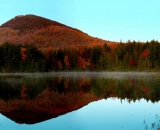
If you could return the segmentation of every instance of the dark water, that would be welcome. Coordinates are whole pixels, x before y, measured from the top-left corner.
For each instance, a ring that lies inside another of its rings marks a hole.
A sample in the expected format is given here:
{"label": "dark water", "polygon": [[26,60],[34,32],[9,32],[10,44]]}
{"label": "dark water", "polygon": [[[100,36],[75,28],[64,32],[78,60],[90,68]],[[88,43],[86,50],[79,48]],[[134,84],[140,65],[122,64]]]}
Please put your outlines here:
{"label": "dark water", "polygon": [[106,130],[106,129],[113,130],[157,130],[160,126],[160,77],[160,73],[141,73],[131,72],[127,73],[117,72],[88,72],[83,73],[69,72],[64,73],[36,73],[22,74],[18,73],[10,74],[0,74],[0,130],[36,130],[50,130],[54,129],[59,130]]}

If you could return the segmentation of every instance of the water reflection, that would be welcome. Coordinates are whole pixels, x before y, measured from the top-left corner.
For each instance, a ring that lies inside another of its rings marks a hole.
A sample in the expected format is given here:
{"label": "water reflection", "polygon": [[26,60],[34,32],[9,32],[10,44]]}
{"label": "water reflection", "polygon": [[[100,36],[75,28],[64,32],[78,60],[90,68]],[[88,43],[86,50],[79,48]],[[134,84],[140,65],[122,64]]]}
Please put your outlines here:
{"label": "water reflection", "polygon": [[[20,124],[24,123],[27,124],[33,124],[57,117],[64,114],[78,109],[94,101],[102,99],[119,99],[123,105],[124,100],[129,103],[133,103],[137,101],[144,100],[148,102],[157,103],[160,99],[160,77],[158,73],[115,73],[95,73],[97,72],[89,73],[76,73],[48,73],[18,74],[2,74],[0,78],[0,113],[12,120]],[[152,127],[158,129],[158,123],[153,122]],[[149,127],[143,119],[145,128],[149,130]],[[157,120],[159,121],[159,116]]]}

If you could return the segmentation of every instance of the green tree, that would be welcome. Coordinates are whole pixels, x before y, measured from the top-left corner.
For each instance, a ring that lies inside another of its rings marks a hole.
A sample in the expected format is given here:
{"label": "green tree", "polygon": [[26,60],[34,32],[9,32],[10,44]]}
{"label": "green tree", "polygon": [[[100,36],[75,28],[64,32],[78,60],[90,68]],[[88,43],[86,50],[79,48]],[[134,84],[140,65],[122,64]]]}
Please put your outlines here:
{"label": "green tree", "polygon": [[101,49],[100,46],[98,46],[94,47],[91,51],[91,64],[95,66],[96,66],[97,62],[100,57],[101,53]]}

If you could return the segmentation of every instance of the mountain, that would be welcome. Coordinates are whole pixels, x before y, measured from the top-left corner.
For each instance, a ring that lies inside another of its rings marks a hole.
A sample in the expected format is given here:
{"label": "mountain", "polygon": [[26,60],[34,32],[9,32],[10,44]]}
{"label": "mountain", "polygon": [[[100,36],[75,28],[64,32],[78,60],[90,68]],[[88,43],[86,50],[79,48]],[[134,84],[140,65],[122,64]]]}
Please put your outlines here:
{"label": "mountain", "polygon": [[26,31],[24,30],[39,29],[44,28],[52,25],[57,26],[61,26],[66,27],[66,26],[55,21],[54,21],[44,18],[33,15],[29,15],[23,16],[24,15],[21,15],[17,16],[14,18],[1,25],[2,28],[7,27],[9,27],[15,30]]}
{"label": "mountain", "polygon": [[83,47],[92,47],[96,45],[102,45],[106,43],[111,46],[114,46],[118,44],[115,42],[108,41],[93,37],[92,37],[85,33],[79,30],[60,23],[55,21],[50,20],[39,16],[31,15],[20,15],[13,18],[0,26],[0,44],[2,44],[6,42],[9,42],[15,44],[33,44],[37,47],[41,49],[46,48],[51,48],[55,49],[60,48],[67,48],[74,47],[72,48]]}

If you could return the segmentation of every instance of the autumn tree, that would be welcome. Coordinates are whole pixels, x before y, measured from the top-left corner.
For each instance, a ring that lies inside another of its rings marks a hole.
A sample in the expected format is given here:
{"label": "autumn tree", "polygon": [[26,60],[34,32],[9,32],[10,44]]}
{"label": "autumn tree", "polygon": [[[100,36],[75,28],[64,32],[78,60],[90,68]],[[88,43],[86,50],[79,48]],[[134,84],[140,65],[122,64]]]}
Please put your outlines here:
{"label": "autumn tree", "polygon": [[21,47],[21,58],[23,62],[25,62],[27,58],[26,51],[27,49],[25,47]]}
{"label": "autumn tree", "polygon": [[71,67],[69,59],[69,57],[70,56],[66,55],[65,54],[64,59],[65,68],[70,69]]}

